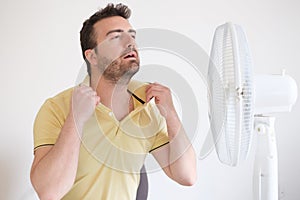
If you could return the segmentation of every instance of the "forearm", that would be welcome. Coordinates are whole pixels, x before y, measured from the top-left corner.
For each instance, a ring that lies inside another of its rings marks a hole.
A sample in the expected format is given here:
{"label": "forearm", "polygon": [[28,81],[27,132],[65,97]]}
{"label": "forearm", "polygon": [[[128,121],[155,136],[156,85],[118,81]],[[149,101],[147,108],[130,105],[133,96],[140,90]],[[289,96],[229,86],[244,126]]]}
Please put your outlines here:
{"label": "forearm", "polygon": [[170,148],[169,153],[169,170],[171,175],[174,180],[183,185],[192,185],[195,181],[197,177],[196,168],[196,157],[195,152],[189,140],[179,119],[176,113],[167,119],[167,125],[170,142],[169,147]]}
{"label": "forearm", "polygon": [[74,182],[77,170],[79,153],[80,145],[80,139],[77,131],[81,132],[81,128],[75,124],[72,115],[69,115],[67,118],[65,123],[57,140],[55,145],[51,149],[36,165],[32,167],[31,178],[32,183],[34,187],[42,200],[50,197],[50,199],[58,199],[62,198],[64,194],[68,192],[72,186]]}
{"label": "forearm", "polygon": [[152,153],[161,166],[164,170],[167,175],[175,181],[183,185],[191,185],[195,183],[196,177],[196,158],[194,150],[186,135],[178,116],[175,109],[172,99],[171,90],[164,86],[157,83],[154,83],[149,85],[146,91],[146,101],[149,102],[154,96],[156,105],[159,110],[161,115],[165,118],[167,124],[167,128],[169,139],[169,144],[164,146],[157,150]]}

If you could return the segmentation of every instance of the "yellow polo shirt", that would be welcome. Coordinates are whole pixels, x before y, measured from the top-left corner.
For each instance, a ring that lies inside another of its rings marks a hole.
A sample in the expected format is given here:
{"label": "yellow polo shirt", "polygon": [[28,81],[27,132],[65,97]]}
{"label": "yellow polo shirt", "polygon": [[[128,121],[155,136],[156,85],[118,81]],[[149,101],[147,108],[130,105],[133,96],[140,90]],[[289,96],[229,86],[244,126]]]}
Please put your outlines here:
{"label": "yellow polo shirt", "polygon": [[[64,196],[63,200],[85,200],[89,199],[94,200],[135,200],[140,176],[140,170],[144,162],[146,155],[153,150],[162,146],[169,142],[167,134],[165,119],[160,114],[154,102],[144,103],[140,101],[145,101],[145,89],[147,84],[136,81],[131,81],[128,86],[128,90],[133,93],[134,110],[120,121],[117,120],[111,110],[100,103],[96,108],[93,115],[84,126],[79,158],[78,168],[74,185],[68,193]],[[54,97],[47,100],[43,105],[37,115],[34,126],[34,150],[44,145],[52,145],[56,142],[69,111],[73,88],[66,90]]]}

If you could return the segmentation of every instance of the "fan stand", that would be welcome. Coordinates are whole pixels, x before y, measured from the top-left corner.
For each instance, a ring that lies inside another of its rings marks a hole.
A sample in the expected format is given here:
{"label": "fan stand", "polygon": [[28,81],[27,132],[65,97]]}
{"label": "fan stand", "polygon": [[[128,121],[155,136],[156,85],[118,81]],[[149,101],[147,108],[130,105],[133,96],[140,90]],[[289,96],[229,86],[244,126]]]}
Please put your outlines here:
{"label": "fan stand", "polygon": [[278,200],[278,158],[277,151],[276,138],[274,128],[275,117],[266,116],[260,115],[256,115],[254,119],[254,128],[257,138],[257,145],[256,149],[254,166],[253,183],[254,200]]}

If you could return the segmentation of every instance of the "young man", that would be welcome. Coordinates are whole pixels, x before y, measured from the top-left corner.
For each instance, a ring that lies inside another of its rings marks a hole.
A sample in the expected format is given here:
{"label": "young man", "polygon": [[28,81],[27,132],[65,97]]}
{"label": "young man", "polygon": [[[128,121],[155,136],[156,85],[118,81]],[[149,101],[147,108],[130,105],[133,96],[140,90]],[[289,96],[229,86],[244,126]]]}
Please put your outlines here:
{"label": "young man", "polygon": [[131,80],[132,76],[139,70],[139,57],[135,42],[135,31],[128,21],[131,12],[127,6],[120,4],[115,5],[110,4],[97,12],[84,22],[80,35],[83,56],[88,66],[88,76],[83,83],[78,86],[69,89],[46,101],[37,115],[34,127],[34,159],[31,172],[31,181],[40,199],[71,199],[132,200],[136,198],[140,177],[139,172],[142,166],[146,155],[150,152],[155,158],[168,177],[183,185],[192,185],[196,179],[196,163],[194,151],[185,133],[174,107],[170,90],[166,87],[157,83],[147,84]]}

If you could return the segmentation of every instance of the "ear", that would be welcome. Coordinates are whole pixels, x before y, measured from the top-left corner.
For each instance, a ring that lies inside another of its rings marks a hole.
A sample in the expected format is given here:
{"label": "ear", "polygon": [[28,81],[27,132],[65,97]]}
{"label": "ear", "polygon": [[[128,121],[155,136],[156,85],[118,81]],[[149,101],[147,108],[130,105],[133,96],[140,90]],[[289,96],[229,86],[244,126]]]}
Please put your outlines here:
{"label": "ear", "polygon": [[93,66],[97,65],[98,61],[97,63],[97,57],[94,49],[89,49],[84,52],[86,58],[89,62],[91,65],[92,66]]}

